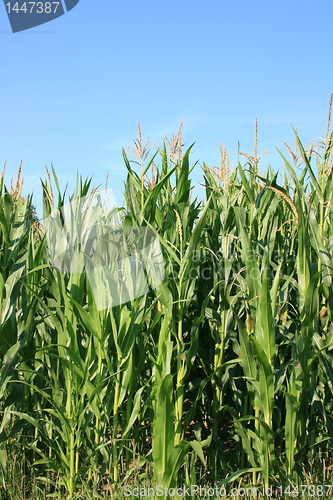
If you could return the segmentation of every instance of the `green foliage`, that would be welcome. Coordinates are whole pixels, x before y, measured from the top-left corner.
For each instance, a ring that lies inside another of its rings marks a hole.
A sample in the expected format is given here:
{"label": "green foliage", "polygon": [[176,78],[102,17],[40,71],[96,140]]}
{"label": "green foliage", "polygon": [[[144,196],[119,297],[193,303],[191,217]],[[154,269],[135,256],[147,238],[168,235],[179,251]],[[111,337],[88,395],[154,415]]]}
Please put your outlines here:
{"label": "green foliage", "polygon": [[[156,152],[138,176],[124,152],[128,176],[125,185],[125,208],[111,212],[121,226],[146,226],[156,234],[162,249],[166,276],[161,284],[144,295],[108,309],[99,310],[86,274],[62,274],[50,265],[43,225],[31,220],[32,202],[6,190],[1,177],[0,188],[0,469],[5,486],[12,471],[7,462],[14,446],[24,454],[24,461],[33,471],[33,481],[44,495],[70,499],[79,498],[79,491],[88,487],[93,495],[142,480],[168,487],[195,484],[203,474],[213,484],[229,476],[223,484],[245,474],[255,485],[300,484],[306,468],[317,460],[331,465],[333,437],[333,326],[333,219],[331,205],[333,197],[332,134],[317,155],[317,177],[312,164],[313,151],[305,150],[297,137],[300,156],[293,165],[281,154],[287,172],[281,184],[271,168],[265,176],[258,174],[258,159],[252,158],[227,178],[217,178],[214,171],[203,164],[206,195],[205,201],[192,200],[190,148],[176,160],[165,148]],[[52,166],[54,183],[58,193],[55,207],[50,175],[43,184],[45,216],[65,205],[65,199]],[[92,194],[91,180],[79,180],[71,201]],[[147,184],[144,177],[153,169],[152,180]],[[105,212],[100,223],[107,224],[111,221]],[[300,176],[295,173],[299,163],[303,166]],[[154,162],[160,156],[160,168]]]}

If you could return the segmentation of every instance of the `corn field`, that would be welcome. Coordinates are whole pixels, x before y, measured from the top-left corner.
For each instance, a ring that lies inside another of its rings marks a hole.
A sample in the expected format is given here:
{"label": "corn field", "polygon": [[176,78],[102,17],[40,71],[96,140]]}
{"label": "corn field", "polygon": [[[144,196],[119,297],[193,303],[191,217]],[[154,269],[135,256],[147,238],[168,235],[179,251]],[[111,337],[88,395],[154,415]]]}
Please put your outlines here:
{"label": "corn field", "polygon": [[[204,201],[193,199],[190,156],[192,146],[182,153],[180,133],[151,155],[147,143],[143,145],[140,131],[131,152],[123,152],[127,175],[124,185],[124,206],[100,213],[100,224],[120,228],[148,228],[156,237],[163,255],[164,279],[145,293],[108,308],[100,309],[86,272],[61,272],[50,264],[50,250],[43,221],[53,213],[60,213],[67,200],[53,168],[42,183],[44,220],[34,218],[32,197],[23,198],[20,168],[14,185],[7,190],[4,171],[0,183],[0,494],[2,499],[15,497],[9,486],[15,460],[20,462],[22,473],[19,487],[23,493],[39,491],[54,498],[120,498],[120,486],[147,482],[171,488],[179,484],[225,484],[240,477],[253,485],[299,485],[319,463],[321,484],[332,484],[333,406],[333,190],[332,151],[333,133],[305,150],[296,132],[296,146],[280,153],[284,168],[280,176],[271,167],[263,175],[255,146],[254,155],[239,155],[239,163],[232,172],[226,151],[221,148],[221,168],[203,166]],[[73,201],[99,194],[91,180],[78,177],[76,191],[68,198]],[[84,225],[84,211],[78,212]]]}

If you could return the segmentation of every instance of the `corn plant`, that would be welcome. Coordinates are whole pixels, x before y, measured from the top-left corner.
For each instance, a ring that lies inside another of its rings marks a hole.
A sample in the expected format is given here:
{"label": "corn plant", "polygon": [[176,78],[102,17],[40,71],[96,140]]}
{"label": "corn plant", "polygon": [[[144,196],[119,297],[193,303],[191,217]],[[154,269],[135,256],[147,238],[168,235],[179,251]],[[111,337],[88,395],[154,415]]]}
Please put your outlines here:
{"label": "corn plant", "polygon": [[[196,483],[200,478],[214,486],[223,474],[225,484],[243,476],[254,485],[302,484],[305,467],[317,460],[328,470],[332,461],[333,428],[332,411],[333,378],[332,363],[333,335],[332,204],[333,194],[332,155],[333,135],[328,132],[320,144],[304,148],[296,132],[295,150],[286,145],[292,161],[280,152],[285,171],[280,175],[271,167],[261,174],[256,140],[254,151],[231,172],[228,156],[221,146],[221,169],[203,164],[205,199],[193,199],[191,155],[193,144],[183,154],[181,131],[150,156],[149,141],[143,144],[140,126],[134,147],[122,154],[127,171],[123,207],[107,208],[91,180],[78,177],[76,189],[67,200],[54,170],[41,181],[44,195],[44,220],[36,221],[31,197],[21,197],[20,168],[15,185],[8,190],[1,175],[0,190],[0,470],[4,483],[8,477],[8,453],[14,441],[25,449],[31,475],[49,496],[75,499],[84,488],[96,497],[107,488],[120,498],[122,485],[137,481],[166,487],[165,499],[169,488]],[[156,249],[144,252],[152,240],[159,244],[163,278],[153,284],[148,270]],[[138,173],[129,158],[131,154],[139,169]]]}

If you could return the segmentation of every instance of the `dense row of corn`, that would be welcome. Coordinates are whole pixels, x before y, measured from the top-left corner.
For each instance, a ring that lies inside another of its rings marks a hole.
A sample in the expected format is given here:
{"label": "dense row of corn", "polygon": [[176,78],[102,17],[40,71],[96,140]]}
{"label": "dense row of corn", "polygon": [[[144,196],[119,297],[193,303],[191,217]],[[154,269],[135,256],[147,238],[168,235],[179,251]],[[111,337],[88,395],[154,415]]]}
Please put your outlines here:
{"label": "dense row of corn", "polygon": [[[20,183],[8,191],[1,176],[0,191],[0,459],[4,484],[11,446],[26,448],[25,457],[34,473],[45,485],[47,491],[59,494],[59,498],[75,498],[83,480],[97,491],[107,484],[128,484],[146,477],[170,488],[180,481],[193,485],[201,480],[215,482],[237,471],[249,471],[253,484],[298,483],[307,464],[317,456],[328,468],[333,440],[333,217],[332,136],[327,135],[320,148],[304,150],[299,139],[291,163],[282,155],[286,171],[281,182],[271,168],[266,175],[259,175],[257,152],[231,174],[224,151],[220,171],[203,165],[206,198],[202,203],[192,199],[190,147],[183,156],[177,140],[154,155],[146,166],[147,148],[136,148],[141,173],[137,174],[124,153],[128,176],[125,185],[125,207],[119,210],[119,225],[146,226],[156,233],[163,252],[165,280],[147,294],[107,309],[99,310],[86,274],[63,274],[50,265],[43,225],[32,218],[31,200],[20,197]],[[58,195],[55,201],[50,176],[44,184],[44,216],[64,206],[65,198],[53,173]],[[90,180],[79,179],[72,201],[92,193]]]}

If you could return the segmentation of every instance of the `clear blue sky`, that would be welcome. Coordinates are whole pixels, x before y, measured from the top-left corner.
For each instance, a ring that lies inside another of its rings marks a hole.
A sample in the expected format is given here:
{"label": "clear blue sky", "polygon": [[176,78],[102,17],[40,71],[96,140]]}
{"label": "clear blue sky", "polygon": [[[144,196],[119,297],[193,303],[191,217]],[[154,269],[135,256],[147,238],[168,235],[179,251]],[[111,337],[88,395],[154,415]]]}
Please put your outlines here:
{"label": "clear blue sky", "polygon": [[[306,0],[167,0],[80,0],[79,4],[65,15],[51,22],[24,32],[12,34],[4,5],[0,5],[1,118],[0,129],[0,162],[7,161],[6,184],[15,176],[19,161],[23,160],[24,193],[35,191],[35,203],[40,207],[39,177],[45,178],[44,166],[53,163],[63,189],[69,181],[69,192],[73,187],[77,171],[85,177],[93,175],[94,186],[104,181],[108,171],[110,188],[121,192],[126,173],[121,150],[136,137],[138,121],[141,125],[144,139],[150,137],[152,143],[177,132],[180,121],[184,120],[183,139],[187,146],[194,142],[192,160],[218,166],[219,162],[218,142],[226,146],[233,163],[237,163],[238,140],[242,151],[252,154],[254,122],[259,119],[259,152],[284,148],[280,141],[293,142],[292,126],[298,127],[301,140],[307,145],[310,140],[325,135],[328,103],[333,90],[332,35],[333,3],[329,0],[310,1]],[[281,169],[282,162],[275,153],[265,157],[274,168]],[[203,175],[198,165],[193,176],[194,182],[199,182]]]}

